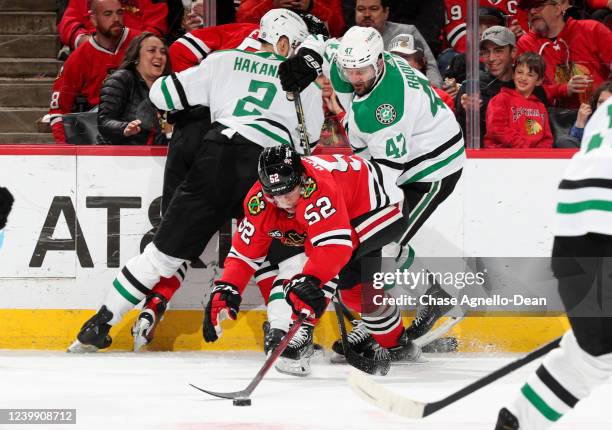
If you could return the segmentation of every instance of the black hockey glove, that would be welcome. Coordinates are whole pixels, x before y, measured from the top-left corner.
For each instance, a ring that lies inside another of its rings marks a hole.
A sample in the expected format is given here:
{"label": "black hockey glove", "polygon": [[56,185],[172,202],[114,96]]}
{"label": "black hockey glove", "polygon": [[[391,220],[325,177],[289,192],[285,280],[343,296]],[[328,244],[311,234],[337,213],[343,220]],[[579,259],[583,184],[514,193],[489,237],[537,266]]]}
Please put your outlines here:
{"label": "black hockey glove", "polygon": [[205,310],[203,326],[203,337],[206,342],[212,342],[216,341],[221,333],[221,329],[220,324],[223,319],[229,318],[235,320],[239,311],[239,307],[242,299],[237,288],[232,284],[216,281]]}
{"label": "black hockey glove", "polygon": [[14,200],[12,195],[7,188],[0,187],[0,230],[4,229],[6,225],[8,216],[11,211]]}
{"label": "black hockey glove", "polygon": [[293,310],[293,319],[297,318],[303,311],[307,311],[310,315],[306,320],[315,325],[327,306],[327,301],[322,290],[320,280],[310,275],[298,274],[284,285],[285,298]]}
{"label": "black hockey glove", "polygon": [[298,51],[296,55],[282,62],[279,67],[279,76],[283,90],[287,92],[300,92],[316,79],[322,70],[323,59],[318,53],[313,50],[307,48],[303,48]]}

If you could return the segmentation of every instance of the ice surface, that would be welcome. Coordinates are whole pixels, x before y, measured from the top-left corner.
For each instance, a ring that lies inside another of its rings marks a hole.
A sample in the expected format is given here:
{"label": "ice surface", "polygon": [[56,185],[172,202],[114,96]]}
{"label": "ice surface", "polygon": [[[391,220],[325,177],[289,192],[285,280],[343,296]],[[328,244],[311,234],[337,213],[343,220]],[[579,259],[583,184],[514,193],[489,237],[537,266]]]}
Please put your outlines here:
{"label": "ice surface", "polygon": [[[365,403],[352,392],[345,381],[350,369],[347,365],[331,365],[325,356],[314,359],[312,376],[300,378],[279,374],[273,368],[253,394],[251,407],[234,407],[231,400],[215,399],[188,386],[188,382],[214,391],[234,391],[244,389],[263,363],[263,353],[228,352],[220,353],[201,352],[183,353],[100,353],[85,355],[72,355],[58,352],[0,351],[0,408],[77,408],[77,424],[30,427],[57,429],[99,429],[108,430],[131,429],[197,430],[204,429],[234,430],[243,429],[297,430],[418,429],[493,429],[499,407],[516,393],[536,363],[521,369],[470,396],[423,420],[415,421],[391,415]],[[427,356],[428,363],[394,366],[388,376],[376,379],[397,392],[420,400],[436,400],[512,360],[515,356],[495,356],[442,354]],[[612,382],[609,381],[562,419],[553,429],[612,429],[612,416],[607,408],[612,394]],[[0,424],[0,429],[12,429],[16,426]]]}

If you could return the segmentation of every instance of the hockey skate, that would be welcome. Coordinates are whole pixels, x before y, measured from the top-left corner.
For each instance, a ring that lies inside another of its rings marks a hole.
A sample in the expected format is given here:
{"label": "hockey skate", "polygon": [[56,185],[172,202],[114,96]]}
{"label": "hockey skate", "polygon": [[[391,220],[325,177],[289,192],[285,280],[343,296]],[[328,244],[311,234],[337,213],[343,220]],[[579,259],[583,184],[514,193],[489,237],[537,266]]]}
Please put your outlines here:
{"label": "hockey skate", "polygon": [[[430,332],[437,321],[454,307],[453,305],[440,306],[436,305],[418,305],[416,316],[411,324],[406,330],[402,336],[406,341],[409,340],[414,342],[420,346],[426,345],[448,331],[451,327],[460,321],[464,317],[453,317],[447,322],[446,327],[436,330],[435,334]],[[435,284],[426,291],[425,295],[433,297],[437,299],[450,298],[452,297],[437,284]]]}
{"label": "hockey skate", "polygon": [[304,323],[291,340],[277,361],[275,365],[276,370],[282,373],[298,376],[306,376],[311,373],[310,359],[314,353],[313,338],[313,334],[314,326]]}
{"label": "hockey skate", "polygon": [[502,408],[499,413],[497,422],[494,430],[517,430],[520,428],[518,420],[508,409]]}
{"label": "hockey skate", "polygon": [[137,352],[150,343],[153,339],[156,328],[162,319],[167,307],[167,300],[162,296],[153,292],[152,294],[148,296],[141,312],[132,328],[132,333],[134,340],[134,351]]}
{"label": "hockey skate", "polygon": [[108,323],[114,315],[103,305],[98,312],[93,317],[86,321],[79,332],[75,341],[71,344],[67,350],[70,353],[84,353],[95,352],[100,349],[108,348],[112,344],[112,339],[108,334],[111,327]]}
{"label": "hockey skate", "polygon": [[286,334],[284,330],[279,329],[270,327],[270,323],[266,320],[263,324],[264,338],[264,353],[267,355],[277,347]]}
{"label": "hockey skate", "polygon": [[[350,348],[357,353],[360,354],[366,355],[371,358],[374,356],[377,344],[367,330],[363,322],[360,320],[350,333],[348,333],[347,338]],[[337,339],[332,346],[332,355],[330,359],[331,363],[346,363],[345,354],[342,345],[342,339]]]}

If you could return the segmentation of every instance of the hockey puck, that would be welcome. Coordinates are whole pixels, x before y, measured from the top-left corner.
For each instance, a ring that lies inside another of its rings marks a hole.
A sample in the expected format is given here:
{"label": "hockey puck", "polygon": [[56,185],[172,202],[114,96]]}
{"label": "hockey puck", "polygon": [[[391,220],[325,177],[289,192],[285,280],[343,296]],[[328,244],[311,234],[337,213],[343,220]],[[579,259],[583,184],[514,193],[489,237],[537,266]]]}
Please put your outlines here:
{"label": "hockey puck", "polygon": [[233,405],[236,406],[251,406],[251,399],[247,398],[241,398],[237,399],[234,399],[233,401]]}

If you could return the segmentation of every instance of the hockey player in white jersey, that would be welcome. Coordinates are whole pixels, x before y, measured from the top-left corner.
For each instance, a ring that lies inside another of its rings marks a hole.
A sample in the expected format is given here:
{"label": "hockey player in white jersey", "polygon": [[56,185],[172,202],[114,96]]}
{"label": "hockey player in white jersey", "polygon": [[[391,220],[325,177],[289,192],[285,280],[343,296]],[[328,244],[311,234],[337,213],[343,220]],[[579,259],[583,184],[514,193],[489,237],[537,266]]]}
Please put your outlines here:
{"label": "hockey player in white jersey", "polygon": [[[559,185],[552,267],[558,281],[559,291],[572,327],[564,336],[559,347],[548,354],[538,368],[529,378],[511,404],[500,410],[496,430],[540,430],[550,427],[581,400],[587,397],[595,387],[606,381],[612,374],[612,97],[597,109],[585,128],[580,150],[571,160]],[[601,409],[602,416],[609,416],[609,411]]]}
{"label": "hockey player in white jersey", "polygon": [[[451,194],[460,176],[465,159],[464,143],[460,127],[453,114],[432,89],[426,77],[412,67],[403,59],[384,51],[382,36],[373,28],[351,27],[339,42],[322,40],[311,36],[302,44],[296,56],[283,62],[280,71],[281,82],[285,91],[298,91],[304,88],[323,71],[328,75],[339,99],[347,111],[347,130],[350,143],[355,153],[394,169],[397,176],[397,183],[404,192],[404,215],[408,220],[408,228],[399,239],[400,249],[397,256],[398,266],[405,269],[413,254],[409,241],[441,202]],[[427,333],[437,320],[450,309],[437,306],[422,306],[417,311],[417,316],[403,335],[411,341]],[[356,340],[354,347],[358,350],[371,339],[356,332],[351,338]],[[437,297],[450,297],[436,284],[425,293]]]}
{"label": "hockey player in white jersey", "polygon": [[[225,221],[243,216],[242,202],[248,190],[257,179],[257,159],[263,148],[282,144],[299,146],[298,122],[293,102],[289,101],[282,90],[278,76],[279,65],[286,57],[291,55],[308,34],[306,26],[298,15],[285,9],[275,9],[265,14],[260,24],[260,37],[263,51],[255,53],[233,50],[216,52],[207,58],[198,66],[156,81],[150,91],[150,99],[161,110],[184,109],[191,105],[202,104],[210,107],[213,126],[206,135],[186,178],[176,190],[153,240],[141,254],[129,260],[118,274],[96,314],[84,324],[68,352],[86,352],[109,347],[112,341],[108,333],[111,327],[120,321],[127,312],[142,301],[161,277],[172,277],[185,261],[192,261],[200,255],[210,239]],[[302,98],[307,115],[305,119],[310,135],[310,142],[317,142],[323,119],[321,92],[314,84],[305,89]]]}

